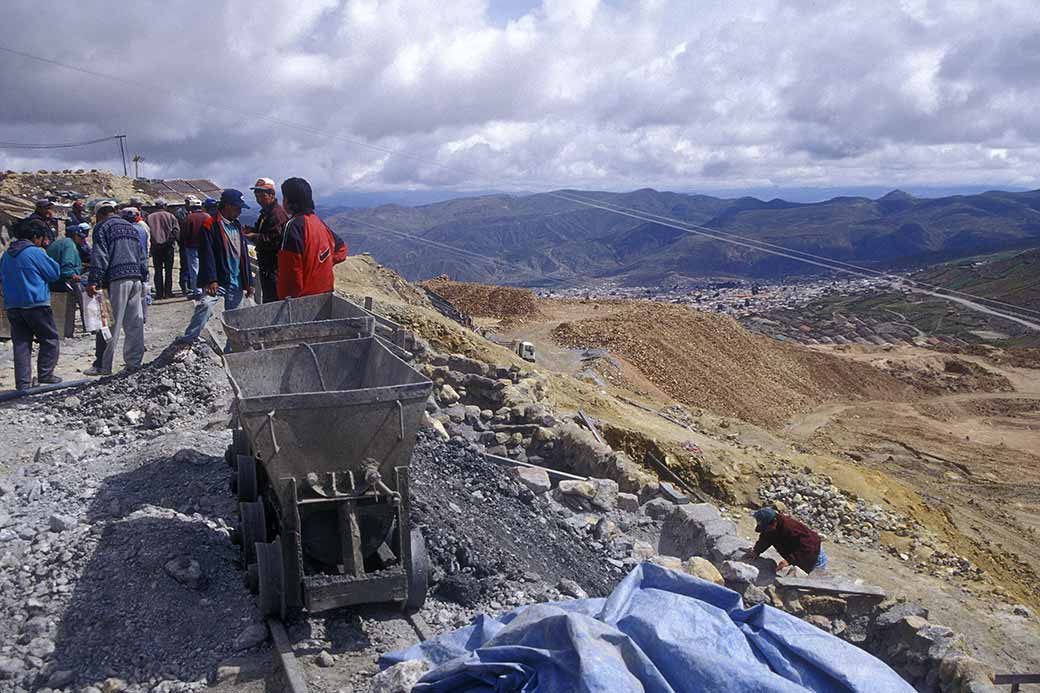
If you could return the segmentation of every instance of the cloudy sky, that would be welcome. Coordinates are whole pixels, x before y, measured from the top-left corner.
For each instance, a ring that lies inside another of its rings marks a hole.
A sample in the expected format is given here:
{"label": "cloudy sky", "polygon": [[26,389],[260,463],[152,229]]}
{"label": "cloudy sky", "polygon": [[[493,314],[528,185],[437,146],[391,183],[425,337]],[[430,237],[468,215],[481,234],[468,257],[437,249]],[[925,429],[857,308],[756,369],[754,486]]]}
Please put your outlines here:
{"label": "cloudy sky", "polygon": [[[542,190],[565,186],[619,190],[641,187],[710,192],[722,189],[964,186],[1040,188],[1040,19],[1035,0],[757,0],[753,1],[487,0],[311,0],[124,2],[4,0],[5,28],[0,47],[63,63],[59,65],[0,51],[0,142],[42,143],[75,142],[126,132],[130,151],[144,156],[143,176],[207,176],[224,185],[248,185],[257,175],[309,177],[320,192],[416,189],[481,190]],[[120,167],[117,146],[107,143],[86,148],[42,151],[0,150],[1,169]]]}

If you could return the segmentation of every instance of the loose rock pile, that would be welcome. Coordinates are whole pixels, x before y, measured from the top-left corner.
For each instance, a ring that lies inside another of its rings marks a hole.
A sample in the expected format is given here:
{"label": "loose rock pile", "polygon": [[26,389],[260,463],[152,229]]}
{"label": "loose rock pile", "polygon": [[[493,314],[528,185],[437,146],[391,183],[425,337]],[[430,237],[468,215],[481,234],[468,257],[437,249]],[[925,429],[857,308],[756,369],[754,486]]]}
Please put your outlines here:
{"label": "loose rock pile", "polygon": [[569,501],[580,507],[585,497],[556,492],[557,501],[540,480],[526,479],[486,460],[462,441],[443,442],[422,431],[412,461],[413,515],[422,528],[433,567],[433,595],[469,607],[485,605],[494,613],[520,604],[588,594],[603,596],[622,578],[633,541],[614,540],[620,535],[613,506],[598,509],[598,513],[574,512],[564,504]]}
{"label": "loose rock pile", "polygon": [[59,417],[67,428],[86,431],[95,436],[117,436],[143,430],[168,429],[173,421],[206,413],[218,398],[218,388],[213,378],[208,376],[206,358],[200,351],[204,346],[199,345],[184,353],[183,360],[164,365],[151,364],[132,374],[115,376],[87,386],[57,394],[52,399],[54,416]]}
{"label": "loose rock pile", "polygon": [[778,504],[793,516],[836,543],[877,546],[881,531],[893,532],[900,536],[908,536],[921,531],[921,527],[915,523],[867,502],[837,488],[829,477],[794,472],[789,466],[785,469],[767,474],[765,483],[759,490],[760,497],[768,504]]}
{"label": "loose rock pile", "polygon": [[508,322],[517,322],[531,319],[539,315],[537,300],[533,292],[527,289],[450,281],[445,275],[423,283],[423,285],[448,300],[461,311],[469,316],[495,318]]}

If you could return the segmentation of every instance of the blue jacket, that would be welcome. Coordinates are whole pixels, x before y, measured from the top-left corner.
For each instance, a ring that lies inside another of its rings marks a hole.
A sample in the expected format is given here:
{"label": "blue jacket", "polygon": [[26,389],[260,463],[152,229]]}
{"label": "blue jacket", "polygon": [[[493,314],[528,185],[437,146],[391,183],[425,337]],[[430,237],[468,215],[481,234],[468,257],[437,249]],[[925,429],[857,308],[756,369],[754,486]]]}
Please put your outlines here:
{"label": "blue jacket", "polygon": [[12,242],[0,258],[0,280],[3,288],[5,310],[50,306],[50,293],[49,284],[60,279],[60,266],[41,249],[26,239],[19,239]]}

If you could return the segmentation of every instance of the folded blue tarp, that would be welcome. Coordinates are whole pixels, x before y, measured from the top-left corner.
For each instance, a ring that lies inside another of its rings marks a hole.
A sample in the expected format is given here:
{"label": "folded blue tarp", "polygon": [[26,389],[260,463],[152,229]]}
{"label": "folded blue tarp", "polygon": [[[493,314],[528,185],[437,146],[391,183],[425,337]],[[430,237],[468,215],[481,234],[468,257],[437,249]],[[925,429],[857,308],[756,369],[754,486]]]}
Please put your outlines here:
{"label": "folded blue tarp", "polygon": [[634,569],[609,597],[524,606],[497,619],[481,615],[469,626],[380,658],[382,668],[411,659],[426,659],[434,665],[413,691],[512,691],[557,693],[568,691],[611,692],[733,691],[748,692],[798,691],[913,692],[913,688],[875,657],[783,611],[763,605],[744,610],[740,595],[723,587],[646,562]]}

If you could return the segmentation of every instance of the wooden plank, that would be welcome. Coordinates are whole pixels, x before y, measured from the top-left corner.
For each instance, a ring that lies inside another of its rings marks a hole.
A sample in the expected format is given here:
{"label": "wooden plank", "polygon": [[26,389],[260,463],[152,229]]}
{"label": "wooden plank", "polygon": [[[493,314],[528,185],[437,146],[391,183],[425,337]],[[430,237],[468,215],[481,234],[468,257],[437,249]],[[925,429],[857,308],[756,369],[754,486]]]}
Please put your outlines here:
{"label": "wooden plank", "polygon": [[355,577],[360,577],[365,574],[364,565],[364,559],[361,549],[361,534],[355,510],[355,501],[351,499],[339,504],[337,508],[339,516],[339,525],[343,564],[345,574]]}
{"label": "wooden plank", "polygon": [[844,594],[885,598],[886,593],[882,588],[875,586],[808,578],[778,577],[775,582],[782,587],[831,594]]}
{"label": "wooden plank", "polygon": [[583,423],[593,434],[598,443],[605,444],[603,439],[590,419],[582,410],[578,410],[578,415]]}
{"label": "wooden plank", "polygon": [[285,683],[289,693],[307,693],[308,689],[305,679],[300,668],[284,626],[280,620],[273,618],[268,618],[268,625],[275,647],[277,659],[285,676]]}
{"label": "wooden plank", "polygon": [[584,481],[589,478],[533,464],[499,456],[488,453],[484,453],[484,457],[489,461],[502,466],[519,466],[543,470],[552,478]]}
{"label": "wooden plank", "polygon": [[1027,674],[995,674],[994,679],[994,683],[998,685],[1021,684],[1040,683],[1040,673],[1031,673]]}
{"label": "wooden plank", "polygon": [[406,577],[401,567],[384,570],[377,574],[371,574],[359,579],[345,579],[330,575],[310,576],[304,578],[304,589],[306,605],[309,610],[317,612],[339,607],[380,602],[402,602],[406,598],[407,590]]}

